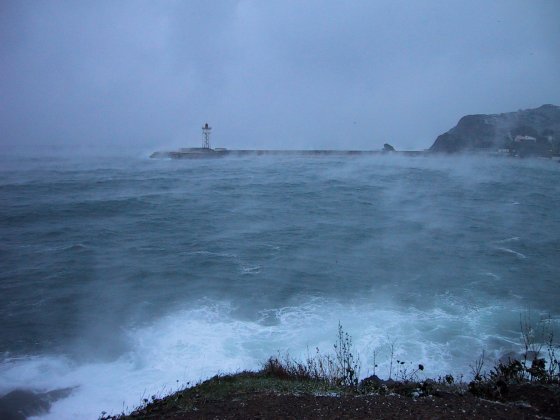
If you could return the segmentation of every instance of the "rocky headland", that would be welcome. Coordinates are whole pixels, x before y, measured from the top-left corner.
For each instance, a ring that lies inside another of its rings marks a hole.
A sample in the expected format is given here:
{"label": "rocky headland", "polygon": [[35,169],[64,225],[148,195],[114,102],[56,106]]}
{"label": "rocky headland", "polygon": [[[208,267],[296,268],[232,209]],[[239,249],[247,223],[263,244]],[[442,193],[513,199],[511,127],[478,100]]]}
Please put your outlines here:
{"label": "rocky headland", "polygon": [[528,109],[498,114],[486,114],[468,115],[461,118],[456,126],[438,137],[428,151],[432,152],[452,153],[469,152],[497,152],[517,156],[552,156],[560,154],[560,106],[546,104],[534,109]]}

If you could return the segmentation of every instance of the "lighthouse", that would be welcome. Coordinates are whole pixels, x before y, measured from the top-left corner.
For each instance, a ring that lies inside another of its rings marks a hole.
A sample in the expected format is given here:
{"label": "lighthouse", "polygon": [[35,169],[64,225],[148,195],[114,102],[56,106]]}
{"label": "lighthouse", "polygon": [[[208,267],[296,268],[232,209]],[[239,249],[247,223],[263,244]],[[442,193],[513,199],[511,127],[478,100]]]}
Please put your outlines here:
{"label": "lighthouse", "polygon": [[210,149],[210,140],[211,128],[208,123],[204,123],[206,124],[202,127],[202,148],[205,149]]}

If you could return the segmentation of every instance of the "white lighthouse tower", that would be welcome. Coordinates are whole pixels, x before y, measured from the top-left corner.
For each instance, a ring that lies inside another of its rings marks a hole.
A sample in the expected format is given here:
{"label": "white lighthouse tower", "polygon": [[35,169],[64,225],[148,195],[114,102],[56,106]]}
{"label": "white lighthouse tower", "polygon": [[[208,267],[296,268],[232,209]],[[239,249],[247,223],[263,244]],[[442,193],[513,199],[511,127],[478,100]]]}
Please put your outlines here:
{"label": "white lighthouse tower", "polygon": [[204,123],[206,124],[202,127],[202,148],[205,149],[210,149],[210,140],[211,128],[208,123]]}

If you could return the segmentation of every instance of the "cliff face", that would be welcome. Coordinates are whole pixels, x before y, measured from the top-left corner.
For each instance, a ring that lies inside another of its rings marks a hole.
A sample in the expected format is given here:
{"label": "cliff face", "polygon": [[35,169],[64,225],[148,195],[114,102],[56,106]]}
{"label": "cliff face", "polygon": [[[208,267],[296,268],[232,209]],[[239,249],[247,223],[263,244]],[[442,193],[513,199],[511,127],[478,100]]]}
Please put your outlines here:
{"label": "cliff face", "polygon": [[438,152],[453,153],[467,151],[496,150],[502,148],[510,148],[514,142],[516,136],[529,136],[535,139],[535,146],[539,151],[553,150],[555,144],[560,138],[560,107],[553,105],[544,105],[538,108],[499,114],[484,115],[469,115],[462,118],[454,128],[439,136],[431,147],[429,151]]}

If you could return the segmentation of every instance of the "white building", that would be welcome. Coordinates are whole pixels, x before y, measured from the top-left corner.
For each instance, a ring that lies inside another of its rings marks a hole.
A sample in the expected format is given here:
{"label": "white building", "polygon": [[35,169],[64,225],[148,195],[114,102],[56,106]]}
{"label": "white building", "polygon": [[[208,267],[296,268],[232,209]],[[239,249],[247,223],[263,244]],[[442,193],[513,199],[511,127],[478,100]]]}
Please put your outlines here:
{"label": "white building", "polygon": [[514,140],[514,141],[518,143],[523,142],[536,142],[536,138],[535,137],[524,135],[526,136],[517,135]]}

